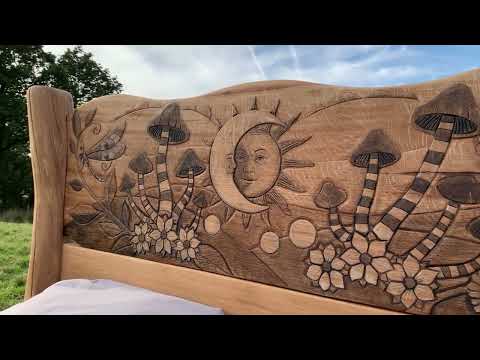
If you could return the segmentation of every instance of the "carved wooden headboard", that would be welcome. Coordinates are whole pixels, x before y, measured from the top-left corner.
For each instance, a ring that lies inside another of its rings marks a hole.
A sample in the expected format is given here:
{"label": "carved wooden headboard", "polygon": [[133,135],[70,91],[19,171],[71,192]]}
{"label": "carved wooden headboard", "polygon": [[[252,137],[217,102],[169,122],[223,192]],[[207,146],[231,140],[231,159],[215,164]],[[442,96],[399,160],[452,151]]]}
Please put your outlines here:
{"label": "carved wooden headboard", "polygon": [[480,153],[478,148],[480,80],[480,69],[441,80],[409,86],[382,88],[359,88],[330,86],[294,81],[268,81],[241,85],[193,98],[165,101],[122,95],[97,98],[73,111],[70,94],[43,86],[30,88],[28,95],[30,130],[36,194],[34,236],[26,297],[36,294],[58,279],[76,277],[109,277],[223,307],[233,313],[387,313],[391,311],[419,314],[472,314],[480,312]]}

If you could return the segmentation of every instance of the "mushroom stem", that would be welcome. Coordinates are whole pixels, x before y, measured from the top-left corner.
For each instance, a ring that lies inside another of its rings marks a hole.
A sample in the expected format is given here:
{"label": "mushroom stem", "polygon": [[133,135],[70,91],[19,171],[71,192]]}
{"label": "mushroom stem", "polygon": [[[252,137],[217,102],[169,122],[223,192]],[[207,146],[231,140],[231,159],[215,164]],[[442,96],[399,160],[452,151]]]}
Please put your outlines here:
{"label": "mushroom stem", "polygon": [[138,186],[141,202],[145,210],[145,211],[150,218],[151,220],[155,221],[158,215],[156,211],[153,208],[148,199],[146,194],[144,180],[144,176],[142,173],[138,173]]}
{"label": "mushroom stem", "polygon": [[430,252],[436,246],[439,241],[445,234],[449,227],[452,223],[459,209],[460,205],[453,201],[449,201],[434,229],[417,245],[409,251],[409,254],[416,258],[418,261],[422,261]]}
{"label": "mushroom stem", "polygon": [[189,228],[195,231],[198,227],[200,221],[202,208],[198,208],[196,212],[195,216]]}
{"label": "mushroom stem", "polygon": [[193,169],[189,169],[188,174],[188,182],[187,187],[179,201],[176,203],[172,213],[173,222],[174,228],[177,226],[178,222],[183,211],[183,210],[190,201],[192,197],[193,193],[194,183],[194,178]]}
{"label": "mushroom stem", "polygon": [[472,274],[480,269],[480,255],[475,258],[467,262],[462,264],[452,265],[439,266],[429,267],[431,269],[439,272],[438,279],[447,278],[456,278],[466,276]]}
{"label": "mushroom stem", "polygon": [[131,192],[128,192],[128,203],[139,219],[143,222],[147,223],[151,223],[152,221],[152,219],[145,215],[138,207],[134,201],[132,196]]}
{"label": "mushroom stem", "polygon": [[158,212],[163,215],[165,214],[169,217],[171,216],[172,208],[172,193],[169,182],[166,164],[167,153],[169,140],[169,136],[170,130],[167,128],[162,130],[161,137],[159,141],[158,151],[156,159],[156,166],[157,178],[159,194],[159,205]]}
{"label": "mushroom stem", "polygon": [[416,207],[430,186],[431,182],[435,177],[447,151],[452,136],[454,121],[453,117],[447,115],[443,115],[434,134],[434,138],[425,156],[418,173],[407,191],[382,218],[374,227],[373,231],[380,240],[387,241],[391,240],[399,226]]}
{"label": "mushroom stem", "polygon": [[369,161],[365,178],[362,194],[356,208],[354,218],[354,230],[366,235],[369,230],[369,214],[374,197],[377,184],[379,170],[378,157],[378,153],[373,153],[369,155]]}
{"label": "mushroom stem", "polygon": [[343,242],[344,242],[348,241],[351,237],[351,233],[345,229],[345,228],[341,222],[340,219],[338,212],[338,208],[337,207],[333,207],[329,209],[329,222],[330,228],[333,233],[337,239]]}

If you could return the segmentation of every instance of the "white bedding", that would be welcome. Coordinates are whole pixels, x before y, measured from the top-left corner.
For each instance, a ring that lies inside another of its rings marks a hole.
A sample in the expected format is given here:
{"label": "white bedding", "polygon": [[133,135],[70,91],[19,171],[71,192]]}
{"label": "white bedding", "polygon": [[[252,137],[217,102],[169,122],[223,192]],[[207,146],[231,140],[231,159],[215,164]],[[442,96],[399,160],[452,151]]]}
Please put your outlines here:
{"label": "white bedding", "polygon": [[24,302],[0,312],[1,315],[127,315],[224,315],[223,310],[183,299],[154,292],[144,289],[108,280],[95,280],[75,279],[61,281],[51,286],[39,294]]}

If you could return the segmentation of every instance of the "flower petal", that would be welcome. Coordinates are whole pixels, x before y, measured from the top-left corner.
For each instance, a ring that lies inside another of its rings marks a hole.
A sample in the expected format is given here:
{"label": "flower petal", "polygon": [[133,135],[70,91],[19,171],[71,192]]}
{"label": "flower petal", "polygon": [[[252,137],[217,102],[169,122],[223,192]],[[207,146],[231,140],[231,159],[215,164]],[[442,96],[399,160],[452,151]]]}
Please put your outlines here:
{"label": "flower petal", "polygon": [[160,231],[156,230],[154,230],[150,232],[149,237],[155,240],[158,240],[159,239],[161,235]]}
{"label": "flower petal", "polygon": [[193,248],[189,248],[188,251],[188,256],[191,258],[195,258],[196,254],[194,249]]}
{"label": "flower petal", "polygon": [[193,238],[195,234],[194,230],[192,229],[188,231],[187,236],[187,240],[189,240],[193,239]]}
{"label": "flower petal", "polygon": [[415,295],[419,298],[418,299],[425,301],[429,301],[434,299],[434,295],[431,288],[425,285],[417,285],[414,290]]}
{"label": "flower petal", "polygon": [[146,241],[144,242],[143,243],[143,248],[147,253],[149,250],[149,245]]}
{"label": "flower petal", "polygon": [[332,268],[336,270],[342,270],[344,268],[345,264],[345,262],[339,258],[334,258],[332,262],[331,263]]}
{"label": "flower petal", "polygon": [[322,251],[317,249],[318,250],[314,250],[310,251],[310,261],[314,264],[322,265],[324,261],[324,257],[323,256]]}
{"label": "flower petal", "polygon": [[406,290],[401,297],[401,301],[404,305],[405,307],[409,308],[415,303],[417,299],[415,295],[413,290]]}
{"label": "flower petal", "polygon": [[316,265],[310,265],[307,271],[307,273],[306,275],[309,279],[314,280],[319,280],[320,277],[322,273],[322,269],[320,266]]}
{"label": "flower petal", "polygon": [[364,274],[365,266],[364,264],[359,264],[352,266],[350,270],[350,277],[352,281],[354,281],[362,278]]}
{"label": "flower petal", "polygon": [[200,242],[197,238],[193,238],[190,242],[190,247],[192,248],[196,248],[200,243]]}
{"label": "flower petal", "polygon": [[392,266],[387,258],[383,257],[372,258],[372,265],[379,273],[383,273],[385,272],[393,269]]}
{"label": "flower petal", "polygon": [[389,293],[395,296],[398,296],[402,294],[405,290],[403,283],[399,282],[391,282],[388,286],[386,290]]}
{"label": "flower petal", "polygon": [[180,253],[181,258],[182,256],[182,261],[186,259],[188,257],[188,253],[187,249],[183,249]]}
{"label": "flower petal", "polygon": [[394,264],[393,266],[393,270],[387,272],[387,277],[390,281],[394,281],[403,282],[404,278],[405,280],[406,275],[404,271],[402,266],[398,264]]}
{"label": "flower petal", "polygon": [[132,239],[132,243],[136,244],[140,241],[139,240],[138,236],[134,236]]}
{"label": "flower petal", "polygon": [[181,241],[177,241],[175,245],[175,249],[178,251],[180,251],[184,249],[183,242]]}
{"label": "flower petal", "polygon": [[369,246],[368,253],[373,257],[377,257],[384,256],[386,252],[386,241],[372,241]]}
{"label": "flower petal", "polygon": [[173,225],[173,220],[174,219],[170,218],[166,220],[165,225],[165,231],[167,231],[167,232],[171,230]]}
{"label": "flower petal", "polygon": [[181,241],[185,241],[187,240],[187,236],[186,232],[184,228],[181,228],[179,233],[179,237]]}
{"label": "flower petal", "polygon": [[373,285],[376,285],[378,280],[378,274],[376,271],[371,265],[367,265],[366,267],[365,274],[365,280],[369,283]]}
{"label": "flower petal", "polygon": [[137,246],[137,253],[141,254],[140,253],[142,252],[143,246],[142,248],[142,243],[138,242],[140,243],[137,243],[136,248]]}
{"label": "flower petal", "polygon": [[368,249],[368,243],[367,239],[363,236],[356,232],[353,234],[352,245],[361,253],[366,253]]}
{"label": "flower petal", "polygon": [[344,288],[344,284],[343,275],[338,271],[333,270],[333,271],[330,272],[330,279],[333,286],[337,288]]}
{"label": "flower petal", "polygon": [[156,253],[160,253],[163,250],[164,246],[164,241],[165,240],[161,239],[156,242],[155,249]]}
{"label": "flower petal", "polygon": [[146,234],[148,230],[148,225],[145,223],[143,223],[141,227],[141,230],[142,234]]}
{"label": "flower petal", "polygon": [[134,230],[137,235],[141,235],[141,228],[140,226],[136,224],[134,227]]}
{"label": "flower petal", "polygon": [[415,276],[415,280],[420,284],[426,285],[430,285],[435,279],[438,274],[438,272],[432,270],[424,269],[423,269]]}
{"label": "flower petal", "polygon": [[346,251],[346,252],[342,254],[341,259],[342,259],[348,263],[350,265],[354,265],[359,263],[360,261],[360,253],[356,250],[353,248],[351,248]]}
{"label": "flower petal", "polygon": [[327,290],[330,288],[330,277],[328,273],[326,272],[324,272],[320,278],[319,283],[320,286],[322,290],[326,291]]}
{"label": "flower petal", "polygon": [[323,254],[326,261],[332,261],[336,254],[335,248],[330,244],[324,249]]}
{"label": "flower petal", "polygon": [[157,229],[160,231],[164,231],[165,229],[165,225],[162,217],[161,216],[157,216],[156,225],[157,225]]}
{"label": "flower petal", "polygon": [[406,259],[403,263],[403,267],[405,271],[405,272],[409,277],[413,277],[417,274],[420,269],[420,267],[418,262],[412,255],[408,255]]}
{"label": "flower petal", "polygon": [[171,242],[168,240],[164,240],[164,247],[165,251],[169,254],[171,254]]}
{"label": "flower petal", "polygon": [[178,238],[177,234],[173,231],[169,231],[167,234],[167,239],[171,241],[174,241],[178,239]]}

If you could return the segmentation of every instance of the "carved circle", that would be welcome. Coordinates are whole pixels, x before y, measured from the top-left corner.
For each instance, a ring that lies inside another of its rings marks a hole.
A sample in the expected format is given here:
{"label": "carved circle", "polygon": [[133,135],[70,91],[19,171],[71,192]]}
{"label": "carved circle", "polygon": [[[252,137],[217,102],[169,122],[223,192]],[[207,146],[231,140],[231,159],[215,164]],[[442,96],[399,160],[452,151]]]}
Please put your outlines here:
{"label": "carved circle", "polygon": [[279,247],[279,239],[278,235],[273,232],[265,232],[262,236],[260,242],[260,246],[261,248],[265,253],[272,254],[278,251]]}
{"label": "carved circle", "polygon": [[316,237],[316,230],[314,226],[310,221],[303,219],[298,219],[291,224],[289,232],[289,237],[294,245],[300,248],[307,248],[313,245]]}
{"label": "carved circle", "polygon": [[219,232],[220,228],[220,222],[219,218],[215,215],[212,214],[205,218],[204,223],[204,227],[207,233],[211,234],[215,234]]}

